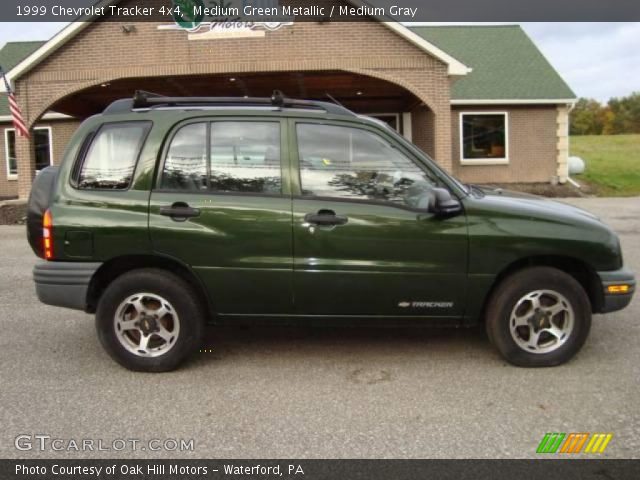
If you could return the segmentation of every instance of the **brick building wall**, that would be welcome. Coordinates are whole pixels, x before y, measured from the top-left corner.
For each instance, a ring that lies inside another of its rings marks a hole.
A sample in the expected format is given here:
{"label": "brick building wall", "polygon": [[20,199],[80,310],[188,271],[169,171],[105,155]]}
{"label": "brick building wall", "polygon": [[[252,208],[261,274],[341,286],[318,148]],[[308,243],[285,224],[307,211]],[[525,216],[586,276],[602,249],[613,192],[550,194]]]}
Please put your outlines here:
{"label": "brick building wall", "polygon": [[412,124],[412,142],[430,156],[435,159],[435,151],[434,146],[435,142],[434,133],[434,125],[435,119],[433,113],[425,106],[416,106],[411,112]]}
{"label": "brick building wall", "polygon": [[58,121],[49,123],[43,123],[43,126],[51,125],[52,129],[54,156],[54,165],[59,165],[63,158],[66,147],[72,136],[80,125],[80,121],[76,120],[66,120],[62,121]]}
{"label": "brick building wall", "polygon": [[[472,106],[457,106],[452,109],[451,120],[453,167],[453,174],[464,182],[473,183],[523,183],[550,182],[557,174],[557,106],[486,106],[482,107]],[[508,112],[508,137],[509,163],[505,165],[462,165],[460,149],[460,112]]]}

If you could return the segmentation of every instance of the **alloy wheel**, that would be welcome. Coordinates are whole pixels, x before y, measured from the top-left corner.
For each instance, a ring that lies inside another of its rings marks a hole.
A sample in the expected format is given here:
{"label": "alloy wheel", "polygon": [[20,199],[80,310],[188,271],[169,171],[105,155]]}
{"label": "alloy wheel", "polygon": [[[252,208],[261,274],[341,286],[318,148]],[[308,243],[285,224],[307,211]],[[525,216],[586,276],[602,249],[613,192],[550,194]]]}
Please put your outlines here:
{"label": "alloy wheel", "polygon": [[114,330],[119,341],[129,352],[142,357],[156,357],[167,353],[176,343],[180,330],[180,320],[173,306],[165,299],[160,296],[149,293],[138,293],[130,296],[118,306],[114,319]]}
{"label": "alloy wheel", "polygon": [[554,290],[537,290],[526,294],[518,301],[512,310],[509,323],[511,336],[515,342],[521,349],[533,354],[545,354],[555,351],[568,341],[574,328],[575,318],[574,310],[566,297]]}

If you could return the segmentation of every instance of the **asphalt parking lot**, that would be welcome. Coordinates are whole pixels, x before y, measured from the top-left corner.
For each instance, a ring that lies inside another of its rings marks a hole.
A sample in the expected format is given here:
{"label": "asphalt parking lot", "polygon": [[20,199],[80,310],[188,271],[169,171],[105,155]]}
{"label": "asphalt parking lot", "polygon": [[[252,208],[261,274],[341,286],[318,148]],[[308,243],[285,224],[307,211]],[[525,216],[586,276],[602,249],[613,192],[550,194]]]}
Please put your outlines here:
{"label": "asphalt parking lot", "polygon": [[[492,349],[481,330],[270,329],[266,328],[209,329],[205,347],[212,352],[200,353],[181,370],[167,374],[143,374],[130,372],[113,363],[98,343],[91,315],[40,305],[34,294],[30,271],[35,259],[26,242],[23,227],[0,226],[0,458],[167,457],[214,458],[532,458],[545,432],[611,432],[614,436],[604,456],[608,458],[640,458],[640,299],[623,311],[595,317],[589,341],[576,358],[567,365],[551,369],[519,369],[505,364]],[[194,439],[194,452],[112,451],[18,451],[13,440],[20,434],[43,434],[62,439],[102,439],[108,448],[117,439]],[[624,199],[574,199],[568,201],[598,214],[619,232],[628,266],[640,273],[640,198]]]}

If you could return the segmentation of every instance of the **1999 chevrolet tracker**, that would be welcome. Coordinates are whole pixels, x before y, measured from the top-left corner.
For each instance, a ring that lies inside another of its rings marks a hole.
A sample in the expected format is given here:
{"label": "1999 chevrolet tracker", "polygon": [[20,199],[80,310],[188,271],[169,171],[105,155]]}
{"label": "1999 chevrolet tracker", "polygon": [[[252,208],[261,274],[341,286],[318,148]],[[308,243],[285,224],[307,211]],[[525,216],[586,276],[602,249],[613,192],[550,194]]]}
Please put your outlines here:
{"label": "1999 chevrolet tracker", "polygon": [[161,372],[173,369],[200,345],[205,323],[231,323],[255,319],[306,323],[470,326],[484,321],[490,340],[507,361],[519,366],[554,366],[569,360],[586,341],[593,313],[611,312],[628,306],[635,289],[634,275],[624,268],[618,236],[594,216],[576,208],[537,197],[461,184],[436,165],[428,156],[378,120],[360,116],[334,103],[287,99],[277,92],[272,98],[175,98],[137,92],[135,98],[115,101],[103,113],[87,119],[72,138],[61,166],[42,171],[36,179],[29,203],[27,230],[31,247],[42,259],[34,269],[37,297],[44,303],[95,313],[98,337],[110,356],[129,369]]}

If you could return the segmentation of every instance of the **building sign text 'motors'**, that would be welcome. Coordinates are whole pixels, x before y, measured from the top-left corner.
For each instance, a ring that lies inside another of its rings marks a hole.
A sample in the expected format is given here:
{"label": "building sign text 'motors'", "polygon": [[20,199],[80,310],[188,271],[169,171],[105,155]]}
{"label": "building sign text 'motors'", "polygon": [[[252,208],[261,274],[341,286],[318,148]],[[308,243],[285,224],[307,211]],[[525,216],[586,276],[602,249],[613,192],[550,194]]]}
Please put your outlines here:
{"label": "building sign text 'motors'", "polygon": [[[278,0],[252,0],[251,9],[248,13],[246,0],[173,0],[173,14],[174,24],[160,25],[157,29],[164,30],[182,30],[188,32],[188,40],[205,40],[221,38],[258,37],[263,37],[266,31],[274,31],[293,24],[293,18],[276,15],[279,11]],[[270,21],[252,21],[257,15]]]}

